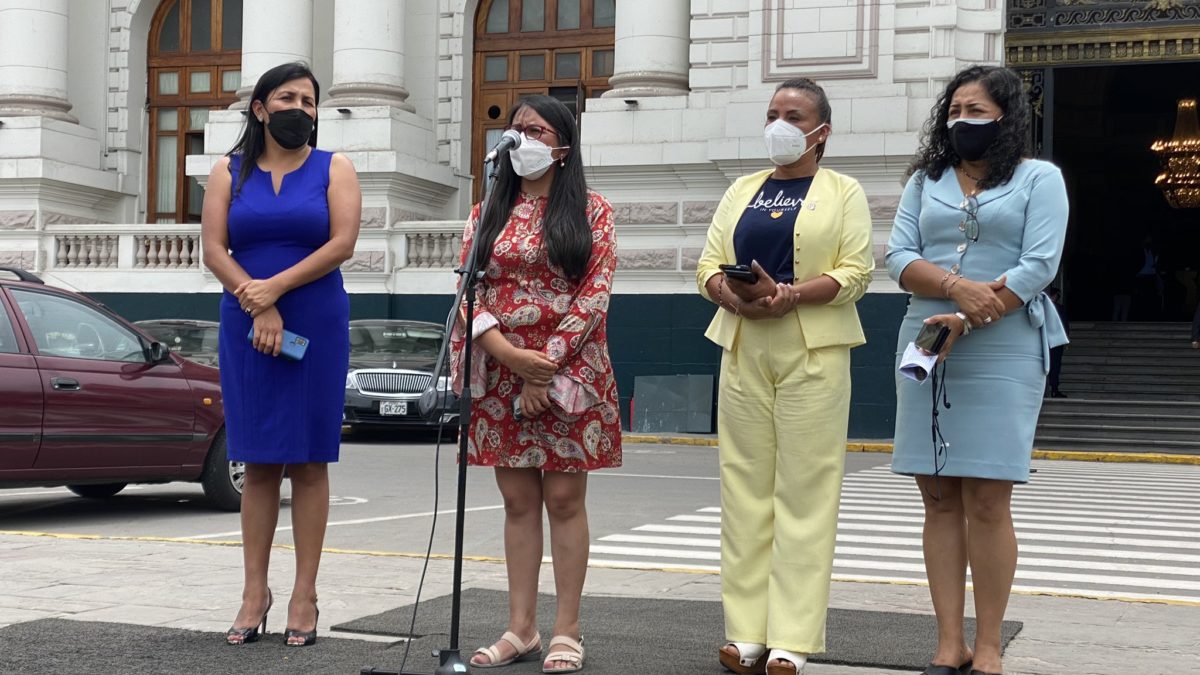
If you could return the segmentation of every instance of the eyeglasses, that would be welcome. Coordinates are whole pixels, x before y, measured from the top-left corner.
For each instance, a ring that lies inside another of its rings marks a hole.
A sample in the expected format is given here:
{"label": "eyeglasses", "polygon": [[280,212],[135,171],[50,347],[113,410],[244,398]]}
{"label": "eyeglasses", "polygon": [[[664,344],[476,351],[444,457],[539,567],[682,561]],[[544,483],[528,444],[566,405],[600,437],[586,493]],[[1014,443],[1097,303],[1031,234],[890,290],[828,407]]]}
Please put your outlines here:
{"label": "eyeglasses", "polygon": [[980,224],[977,217],[979,207],[979,203],[977,197],[973,195],[965,198],[959,207],[964,210],[965,214],[964,218],[960,223],[959,230],[964,233],[969,240],[973,242],[977,242],[980,234]]}
{"label": "eyeglasses", "polygon": [[549,133],[557,137],[557,132],[553,129],[537,125],[510,124],[505,127],[505,130],[512,130],[521,134],[530,140],[535,140],[540,141],[544,134]]}

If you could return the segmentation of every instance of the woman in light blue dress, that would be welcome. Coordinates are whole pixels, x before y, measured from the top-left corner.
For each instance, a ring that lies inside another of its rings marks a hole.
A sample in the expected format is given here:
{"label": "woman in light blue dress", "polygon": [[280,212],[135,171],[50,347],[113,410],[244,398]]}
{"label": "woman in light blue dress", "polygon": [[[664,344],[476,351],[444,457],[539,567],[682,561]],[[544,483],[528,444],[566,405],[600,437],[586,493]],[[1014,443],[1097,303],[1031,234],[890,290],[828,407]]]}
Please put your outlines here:
{"label": "woman in light blue dress", "polygon": [[[1000,630],[1016,567],[1017,549],[1010,509],[1012,485],[1028,481],[1033,439],[1053,347],[1067,343],[1059,317],[1043,290],[1057,274],[1067,227],[1068,202],[1062,174],[1052,163],[1025,158],[1031,113],[1019,76],[1004,67],[976,66],[962,71],[951,81],[935,106],[896,216],[887,254],[888,273],[912,296],[898,335],[897,360],[925,323],[938,323],[950,329],[936,386],[928,379],[921,383],[896,375],[898,403],[892,471],[915,476],[925,503],[924,556],[938,627],[938,646],[926,674],[935,675],[1001,673]],[[966,644],[963,627],[967,561],[971,566],[978,629],[973,649]]]}

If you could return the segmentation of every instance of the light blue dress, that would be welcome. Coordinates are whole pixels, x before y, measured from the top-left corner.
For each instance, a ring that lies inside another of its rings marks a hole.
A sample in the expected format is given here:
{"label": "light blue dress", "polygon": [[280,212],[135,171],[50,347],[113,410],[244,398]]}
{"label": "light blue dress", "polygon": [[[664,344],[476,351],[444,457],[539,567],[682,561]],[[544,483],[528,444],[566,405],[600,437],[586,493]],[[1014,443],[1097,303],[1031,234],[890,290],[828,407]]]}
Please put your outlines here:
{"label": "light blue dress", "polygon": [[[952,168],[935,181],[918,173],[907,183],[896,215],[886,258],[889,275],[898,282],[905,267],[920,258],[974,281],[989,281],[1007,275],[1007,287],[1026,304],[995,323],[978,328],[956,342],[946,363],[945,384],[951,408],[939,411],[941,434],[950,447],[938,458],[931,434],[932,410],[932,378],[921,384],[896,374],[897,410],[892,472],[915,475],[941,475],[1027,482],[1035,429],[1042,401],[1051,348],[1068,342],[1058,314],[1042,290],[1054,280],[1061,257],[1067,228],[1068,200],[1061,172],[1053,163],[1027,159],[1018,166],[1010,182],[978,194],[979,241],[970,242],[960,226],[965,216],[965,198]],[[896,362],[928,316],[958,311],[952,300],[913,295],[898,334]]]}

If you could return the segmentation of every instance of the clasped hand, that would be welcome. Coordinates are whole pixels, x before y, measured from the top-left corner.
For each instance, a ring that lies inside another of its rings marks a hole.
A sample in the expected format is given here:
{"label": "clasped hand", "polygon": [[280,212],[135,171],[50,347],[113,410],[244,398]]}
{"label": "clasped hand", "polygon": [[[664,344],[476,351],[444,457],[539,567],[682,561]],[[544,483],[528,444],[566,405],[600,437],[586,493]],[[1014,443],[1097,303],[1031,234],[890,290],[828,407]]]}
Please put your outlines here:
{"label": "clasped hand", "polygon": [[550,385],[553,376],[558,370],[558,365],[543,353],[539,351],[514,347],[510,350],[506,350],[502,357],[498,357],[502,364],[519,376],[527,383],[537,386],[546,387]]}
{"label": "clasped hand", "polygon": [[283,292],[273,280],[251,279],[239,285],[233,292],[243,311],[247,312],[251,317],[256,317],[269,308],[273,307]]}
{"label": "clasped hand", "polygon": [[978,282],[963,278],[958,279],[951,288],[950,297],[967,317],[973,327],[981,327],[1003,317],[1006,311],[1005,303],[997,294],[1006,286],[1006,276],[1002,276],[997,280],[986,282]]}
{"label": "clasped hand", "polygon": [[796,307],[798,303],[798,295],[796,290],[791,284],[782,284],[775,282],[756,261],[752,261],[751,268],[758,277],[753,284],[726,277],[725,282],[729,289],[741,301],[738,310],[740,315],[752,320],[781,317]]}
{"label": "clasped hand", "polygon": [[253,333],[252,342],[253,348],[261,353],[276,356],[280,354],[282,347],[283,320],[277,309],[271,306],[255,315],[253,321]]}

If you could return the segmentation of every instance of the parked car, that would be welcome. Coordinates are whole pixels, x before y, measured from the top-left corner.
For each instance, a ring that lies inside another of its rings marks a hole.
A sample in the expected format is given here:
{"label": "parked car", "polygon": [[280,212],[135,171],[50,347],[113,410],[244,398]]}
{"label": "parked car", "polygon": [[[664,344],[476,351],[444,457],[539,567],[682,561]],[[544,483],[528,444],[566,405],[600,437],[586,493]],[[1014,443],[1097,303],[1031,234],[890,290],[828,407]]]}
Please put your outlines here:
{"label": "parked car", "polygon": [[205,365],[216,367],[218,363],[218,351],[219,323],[211,321],[178,319],[139,320],[134,324],[170,348],[172,352],[188,360]]}
{"label": "parked car", "polygon": [[[436,429],[440,423],[445,433],[452,434],[458,419],[458,398],[451,393],[444,398],[444,406],[438,419],[430,420],[423,418],[417,409],[417,400],[432,381],[432,373],[444,336],[443,326],[434,323],[404,320],[356,320],[350,322],[350,362],[346,381],[344,423],[351,431],[366,428],[419,428]],[[441,377],[436,386],[444,392],[449,386],[448,378]]]}
{"label": "parked car", "polygon": [[183,359],[163,344],[87,296],[48,286],[27,271],[0,268],[17,278],[13,281],[0,272],[0,413],[0,488],[64,485],[81,497],[110,498],[130,483],[200,482],[207,497],[220,509],[239,510],[245,465],[227,459],[222,400],[217,369]]}

